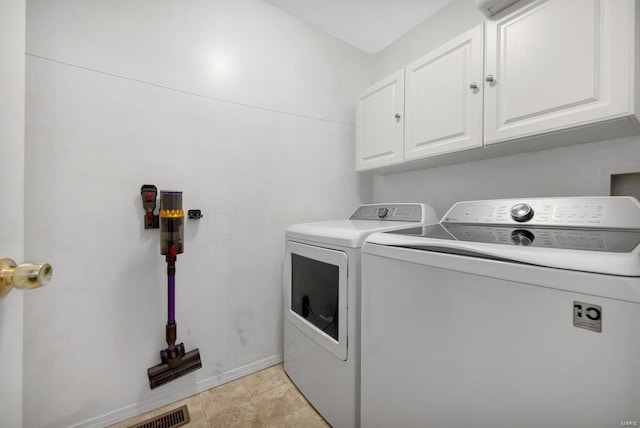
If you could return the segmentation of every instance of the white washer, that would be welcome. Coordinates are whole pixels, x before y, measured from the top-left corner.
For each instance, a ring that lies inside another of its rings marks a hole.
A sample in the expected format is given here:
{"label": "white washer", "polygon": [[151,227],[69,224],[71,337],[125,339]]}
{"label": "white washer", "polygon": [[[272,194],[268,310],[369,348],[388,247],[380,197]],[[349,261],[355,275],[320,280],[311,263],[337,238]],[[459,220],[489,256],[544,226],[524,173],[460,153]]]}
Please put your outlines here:
{"label": "white washer", "polygon": [[425,204],[378,204],[359,206],[350,219],[295,225],[286,231],[286,251],[283,276],[285,317],[284,369],[307,399],[331,425],[337,428],[359,427],[359,386],[360,354],[359,345],[360,323],[360,250],[365,238],[373,232],[396,230],[437,222],[433,209]]}
{"label": "white washer", "polygon": [[531,427],[573,427],[592,428],[636,426],[640,423],[640,204],[632,197],[595,197],[476,201],[456,203],[437,225],[407,231],[371,235],[362,248],[362,331],[361,410],[363,427]]}

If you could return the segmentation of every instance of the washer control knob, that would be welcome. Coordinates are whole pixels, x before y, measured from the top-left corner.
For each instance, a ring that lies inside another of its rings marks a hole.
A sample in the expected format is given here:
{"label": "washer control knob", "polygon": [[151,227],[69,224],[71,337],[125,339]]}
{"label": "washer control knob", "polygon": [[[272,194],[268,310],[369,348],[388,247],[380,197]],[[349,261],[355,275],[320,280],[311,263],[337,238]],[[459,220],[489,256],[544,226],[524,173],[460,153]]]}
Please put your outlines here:
{"label": "washer control knob", "polygon": [[525,222],[529,220],[533,217],[534,213],[533,209],[527,204],[517,204],[512,207],[510,212],[512,219],[518,222]]}
{"label": "washer control knob", "polygon": [[376,209],[376,214],[379,218],[383,218],[387,216],[388,212],[388,208],[383,207]]}

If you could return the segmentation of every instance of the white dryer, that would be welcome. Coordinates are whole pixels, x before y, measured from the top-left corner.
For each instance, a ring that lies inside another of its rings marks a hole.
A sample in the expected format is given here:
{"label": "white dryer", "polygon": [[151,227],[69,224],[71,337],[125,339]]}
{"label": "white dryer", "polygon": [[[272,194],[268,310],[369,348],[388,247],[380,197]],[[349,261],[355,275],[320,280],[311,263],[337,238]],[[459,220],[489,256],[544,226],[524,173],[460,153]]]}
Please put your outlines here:
{"label": "white dryer", "polygon": [[361,248],[366,237],[374,232],[404,229],[437,222],[433,209],[426,204],[377,204],[359,206],[349,219],[296,225],[290,227],[286,233],[286,249],[283,275],[285,320],[284,355],[284,370],[308,400],[334,428],[359,427],[360,403],[359,393],[360,359],[359,339],[360,329],[360,274]]}
{"label": "white dryer", "polygon": [[393,233],[372,234],[362,248],[362,427],[370,427],[507,428],[573,427],[592,428],[636,426],[640,423],[640,204],[632,197],[582,197],[462,202],[454,205],[438,225]]}

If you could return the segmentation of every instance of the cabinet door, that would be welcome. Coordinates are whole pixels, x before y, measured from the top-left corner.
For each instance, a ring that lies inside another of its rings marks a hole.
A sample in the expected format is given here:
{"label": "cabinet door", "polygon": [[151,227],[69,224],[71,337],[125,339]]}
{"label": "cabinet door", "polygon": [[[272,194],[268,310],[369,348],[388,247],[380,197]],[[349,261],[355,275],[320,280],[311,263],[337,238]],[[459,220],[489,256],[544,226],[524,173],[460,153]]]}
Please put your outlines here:
{"label": "cabinet door", "polygon": [[405,160],[417,159],[482,146],[482,86],[483,25],[481,24],[446,43],[405,68],[406,83]]}
{"label": "cabinet door", "polygon": [[356,115],[356,170],[359,171],[401,163],[403,159],[403,146],[404,130],[403,126],[404,104],[404,69],[400,71],[374,85],[365,91],[358,103]]}
{"label": "cabinet door", "polygon": [[632,0],[540,0],[531,2],[502,18],[487,24],[485,102],[485,145],[621,117],[630,114],[633,92],[632,74],[634,5]]}

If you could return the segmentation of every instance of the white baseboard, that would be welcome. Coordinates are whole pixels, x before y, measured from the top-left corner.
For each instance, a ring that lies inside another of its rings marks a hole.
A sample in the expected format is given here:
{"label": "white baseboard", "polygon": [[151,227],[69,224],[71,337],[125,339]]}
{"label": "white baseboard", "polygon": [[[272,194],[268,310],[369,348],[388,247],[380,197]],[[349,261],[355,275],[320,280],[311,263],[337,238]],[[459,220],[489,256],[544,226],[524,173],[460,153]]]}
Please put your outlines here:
{"label": "white baseboard", "polygon": [[204,391],[283,362],[283,353],[264,359],[197,382],[196,384],[171,390],[169,394],[157,397],[147,401],[138,403],[134,403],[112,412],[72,425],[71,428],[102,428],[167,405]]}

